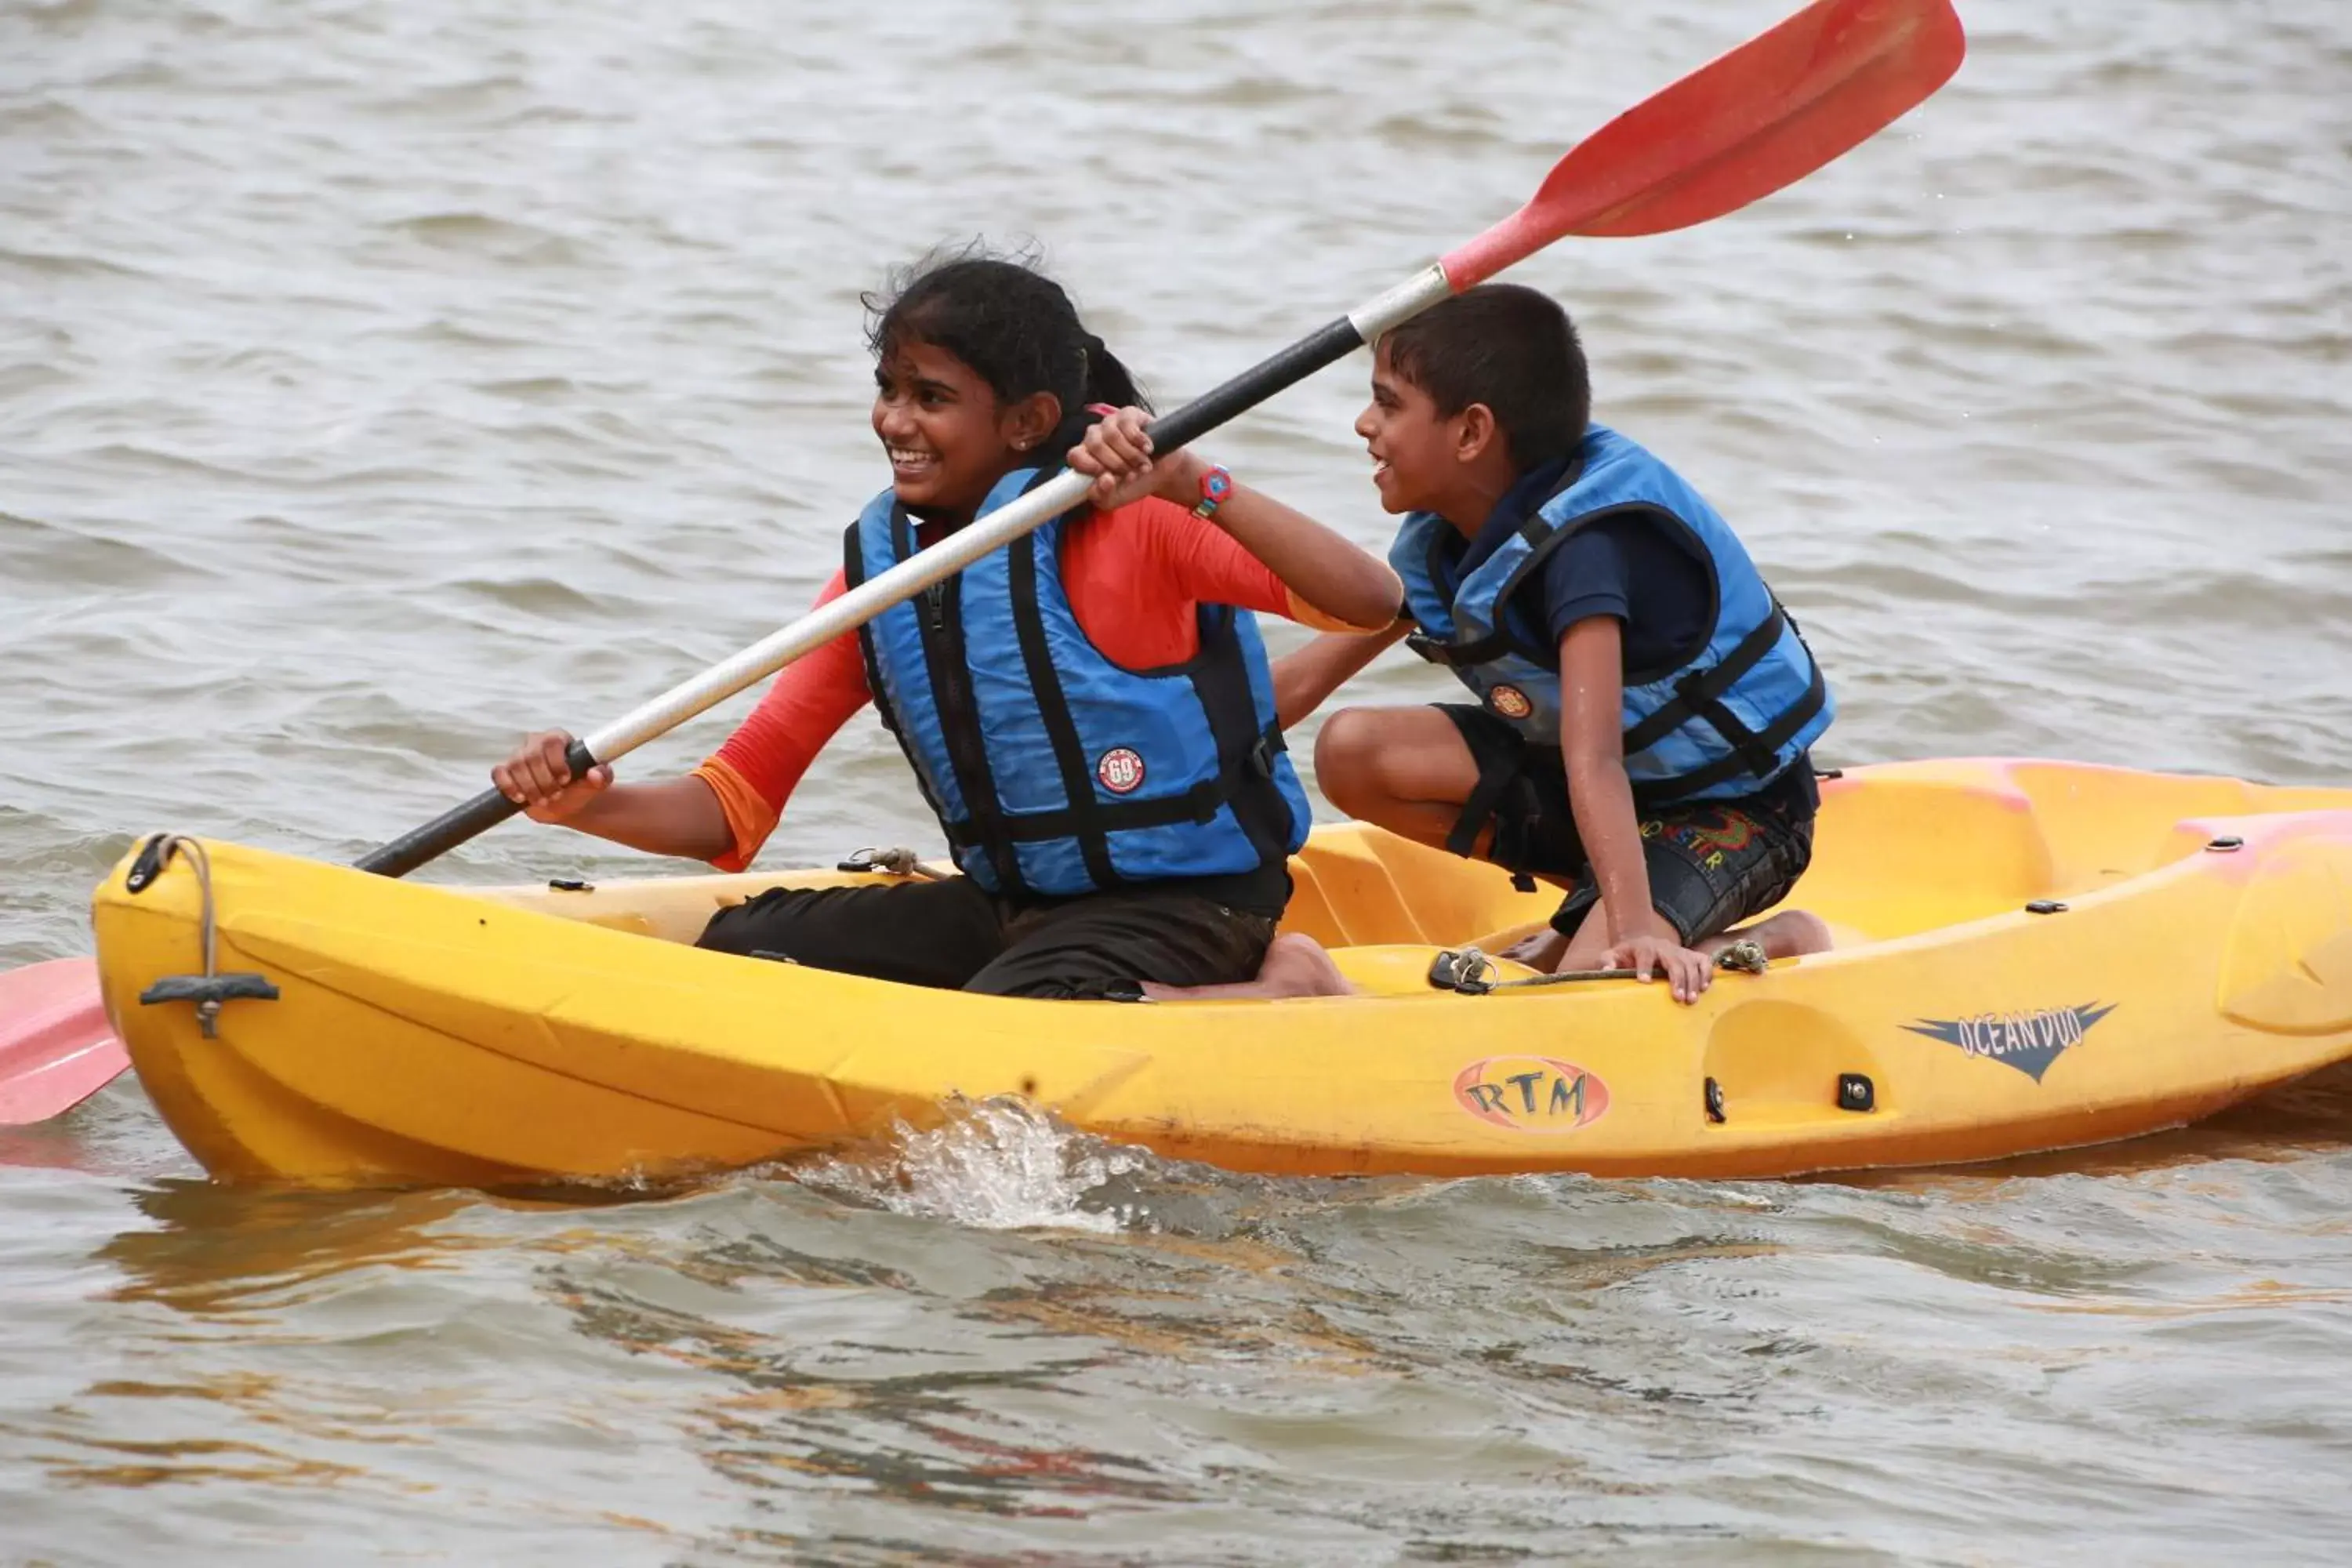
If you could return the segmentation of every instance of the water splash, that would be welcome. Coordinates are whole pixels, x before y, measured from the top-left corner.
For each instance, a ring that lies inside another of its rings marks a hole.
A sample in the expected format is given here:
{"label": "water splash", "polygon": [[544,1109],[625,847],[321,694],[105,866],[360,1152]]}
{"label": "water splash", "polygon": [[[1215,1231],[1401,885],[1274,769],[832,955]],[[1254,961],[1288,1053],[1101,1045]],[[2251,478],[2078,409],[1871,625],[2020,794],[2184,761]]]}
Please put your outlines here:
{"label": "water splash", "polygon": [[824,1157],[793,1172],[803,1184],[900,1214],[941,1218],[982,1229],[1063,1228],[1108,1233],[1132,1226],[1154,1227],[1129,1179],[1154,1163],[1150,1153],[1077,1131],[1019,1097],[1003,1096],[977,1100],[956,1097],[944,1103],[945,1118],[935,1127],[919,1130],[900,1121],[880,1145],[859,1155]]}

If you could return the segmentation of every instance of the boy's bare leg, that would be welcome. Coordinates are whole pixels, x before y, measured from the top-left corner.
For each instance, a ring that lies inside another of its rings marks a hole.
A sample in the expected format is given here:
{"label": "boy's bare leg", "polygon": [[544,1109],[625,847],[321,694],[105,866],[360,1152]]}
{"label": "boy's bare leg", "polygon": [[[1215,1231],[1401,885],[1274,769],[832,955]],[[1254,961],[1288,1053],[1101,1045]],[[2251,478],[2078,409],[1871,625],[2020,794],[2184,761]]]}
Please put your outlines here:
{"label": "boy's bare leg", "polygon": [[1573,935],[1569,939],[1550,967],[1550,973],[1598,969],[1612,945],[1605,912],[1605,900],[1597,900],[1588,910]]}
{"label": "boy's bare leg", "polygon": [[1315,754],[1316,779],[1325,797],[1351,818],[1374,824],[1419,843],[1443,848],[1478,781],[1478,765],[1453,720],[1434,707],[1342,709],[1327,721],[1318,738]]}
{"label": "boy's bare leg", "polygon": [[1803,910],[1784,910],[1759,922],[1702,940],[1695,947],[1712,957],[1735,942],[1753,941],[1762,948],[1768,959],[1781,960],[1830,951],[1834,943],[1829,926],[1818,917]]}
{"label": "boy's bare leg", "polygon": [[1545,926],[1508,946],[1499,956],[1521,963],[1543,973],[1553,973],[1559,970],[1569,939],[1553,929]]}

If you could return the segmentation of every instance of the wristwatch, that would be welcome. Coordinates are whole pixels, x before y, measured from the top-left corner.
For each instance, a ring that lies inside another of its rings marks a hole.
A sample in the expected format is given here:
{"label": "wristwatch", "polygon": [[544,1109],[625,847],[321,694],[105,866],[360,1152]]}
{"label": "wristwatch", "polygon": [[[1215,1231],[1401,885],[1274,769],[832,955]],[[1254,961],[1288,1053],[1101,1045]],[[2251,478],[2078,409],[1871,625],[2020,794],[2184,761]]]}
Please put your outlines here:
{"label": "wristwatch", "polygon": [[1199,482],[1200,500],[1192,510],[1192,516],[1205,520],[1212,519],[1218,509],[1230,496],[1234,486],[1230,472],[1221,465],[1212,465],[1202,473]]}

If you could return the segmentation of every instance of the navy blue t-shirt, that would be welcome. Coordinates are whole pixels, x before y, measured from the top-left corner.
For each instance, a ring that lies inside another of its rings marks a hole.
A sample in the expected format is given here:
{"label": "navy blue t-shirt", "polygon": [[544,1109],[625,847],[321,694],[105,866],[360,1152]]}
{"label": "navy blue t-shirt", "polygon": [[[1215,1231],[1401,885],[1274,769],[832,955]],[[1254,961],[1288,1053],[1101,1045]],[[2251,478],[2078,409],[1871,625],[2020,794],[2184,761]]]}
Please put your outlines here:
{"label": "navy blue t-shirt", "polygon": [[[1539,584],[1524,584],[1513,603],[1530,627],[1539,609],[1552,651],[1573,624],[1595,616],[1612,616],[1622,623],[1622,665],[1627,671],[1663,673],[1697,652],[1711,628],[1715,590],[1709,568],[1665,526],[1635,515],[1589,524],[1551,552],[1543,564]],[[1460,571],[1465,575],[1497,550],[1559,487],[1571,459],[1560,459],[1528,471],[1500,500],[1462,555]]]}

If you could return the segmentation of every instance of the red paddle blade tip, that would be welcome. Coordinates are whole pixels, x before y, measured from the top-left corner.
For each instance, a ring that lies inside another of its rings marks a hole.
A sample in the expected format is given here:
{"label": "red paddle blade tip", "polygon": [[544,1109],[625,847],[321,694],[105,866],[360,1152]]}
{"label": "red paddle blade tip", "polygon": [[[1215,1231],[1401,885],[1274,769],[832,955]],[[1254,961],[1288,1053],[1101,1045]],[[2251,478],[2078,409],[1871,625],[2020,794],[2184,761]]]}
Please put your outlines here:
{"label": "red paddle blade tip", "polygon": [[1787,186],[1834,160],[1924,101],[1955,74],[1965,54],[1965,35],[1950,0],[1821,0],[1620,115],[1562,157],[1532,199],[1514,216],[1444,258],[1442,264],[1454,290],[1470,287],[1565,236],[1627,237],[1672,231],[1727,214]]}
{"label": "red paddle blade tip", "polygon": [[129,1067],[127,1052],[110,1032],[100,1000],[95,964],[89,959],[56,960],[0,974],[0,1125],[23,1125],[58,1115],[95,1092]]}

